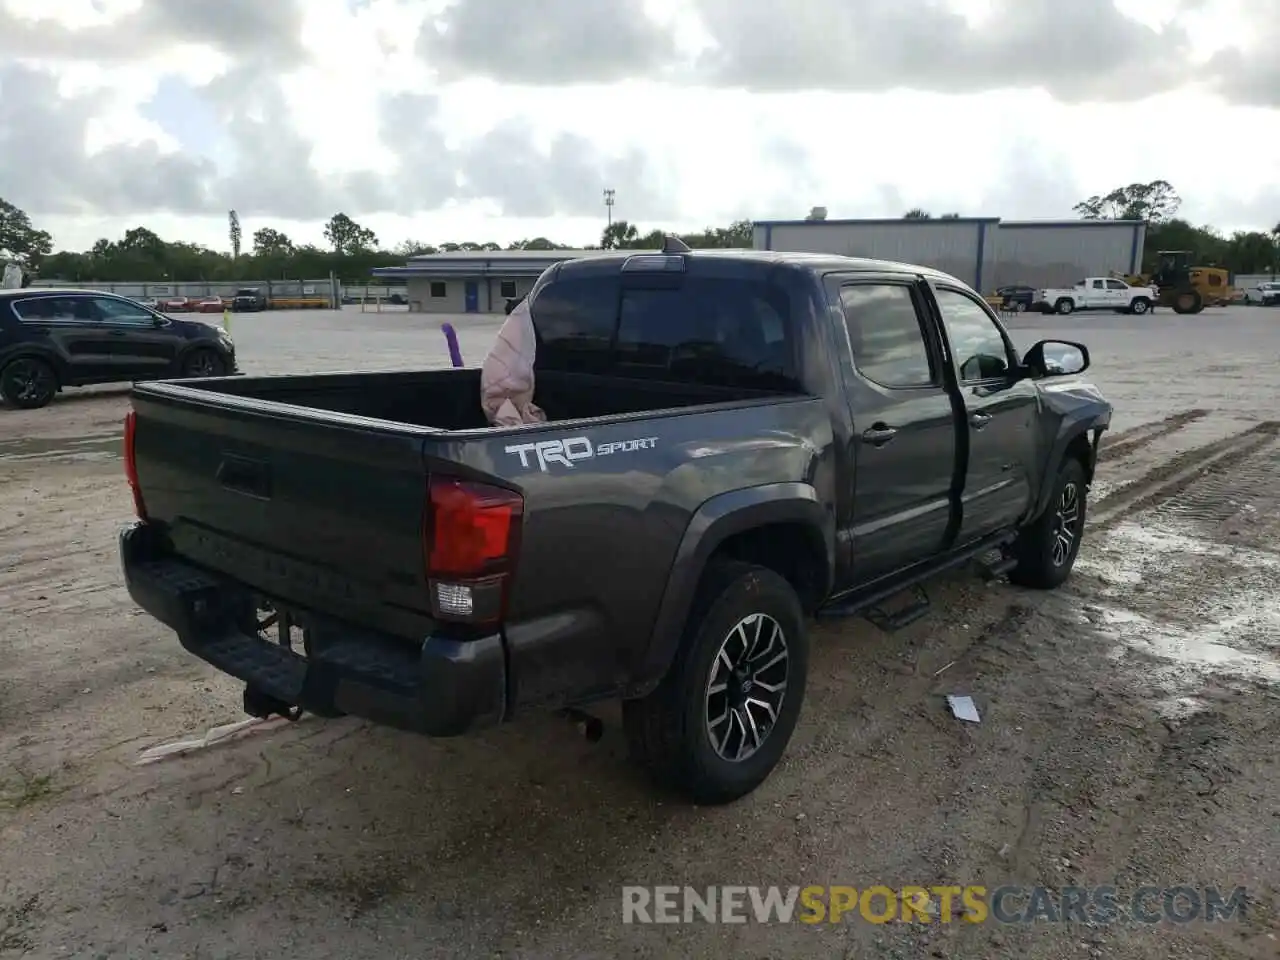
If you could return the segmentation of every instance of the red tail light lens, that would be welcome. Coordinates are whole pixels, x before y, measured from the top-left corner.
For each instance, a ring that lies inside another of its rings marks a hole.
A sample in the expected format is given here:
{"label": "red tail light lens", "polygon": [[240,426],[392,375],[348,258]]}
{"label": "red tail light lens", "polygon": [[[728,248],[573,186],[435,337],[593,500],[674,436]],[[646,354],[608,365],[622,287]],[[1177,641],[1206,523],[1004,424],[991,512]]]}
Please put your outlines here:
{"label": "red tail light lens", "polygon": [[432,477],[429,483],[428,499],[424,530],[424,552],[434,614],[440,618],[473,622],[499,621],[504,613],[523,512],[523,497],[512,491],[484,484],[445,477]]}
{"label": "red tail light lens", "polygon": [[135,444],[136,426],[136,411],[129,411],[126,415],[124,423],[124,458],[126,477],[131,490],[136,516],[143,521],[148,520],[145,505],[138,479]]}

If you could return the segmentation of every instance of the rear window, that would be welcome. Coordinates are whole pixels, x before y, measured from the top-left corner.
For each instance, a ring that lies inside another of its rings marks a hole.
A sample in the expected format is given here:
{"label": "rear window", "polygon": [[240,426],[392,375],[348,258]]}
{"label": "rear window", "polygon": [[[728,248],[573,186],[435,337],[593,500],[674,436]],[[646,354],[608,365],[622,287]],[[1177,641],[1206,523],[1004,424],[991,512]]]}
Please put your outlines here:
{"label": "rear window", "polygon": [[539,341],[538,368],[599,373],[749,389],[799,391],[790,328],[789,303],[784,291],[762,282],[689,277],[675,289],[622,288],[617,276],[565,279],[543,287],[531,307]]}

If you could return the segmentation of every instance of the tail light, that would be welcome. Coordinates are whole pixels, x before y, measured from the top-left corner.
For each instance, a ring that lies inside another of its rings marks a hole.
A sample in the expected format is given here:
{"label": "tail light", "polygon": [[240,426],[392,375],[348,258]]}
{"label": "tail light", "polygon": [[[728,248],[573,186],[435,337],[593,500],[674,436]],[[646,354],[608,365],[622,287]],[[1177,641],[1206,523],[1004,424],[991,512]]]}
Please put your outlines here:
{"label": "tail light", "polygon": [[437,618],[474,623],[491,623],[501,620],[505,613],[516,556],[523,512],[523,497],[512,491],[491,485],[445,477],[432,477],[429,481],[423,535],[426,569],[434,614]]}
{"label": "tail light", "polygon": [[138,480],[135,443],[136,425],[136,411],[129,411],[126,415],[124,423],[124,458],[126,478],[130,487],[134,503],[135,513],[139,520],[147,521],[147,514],[143,497]]}

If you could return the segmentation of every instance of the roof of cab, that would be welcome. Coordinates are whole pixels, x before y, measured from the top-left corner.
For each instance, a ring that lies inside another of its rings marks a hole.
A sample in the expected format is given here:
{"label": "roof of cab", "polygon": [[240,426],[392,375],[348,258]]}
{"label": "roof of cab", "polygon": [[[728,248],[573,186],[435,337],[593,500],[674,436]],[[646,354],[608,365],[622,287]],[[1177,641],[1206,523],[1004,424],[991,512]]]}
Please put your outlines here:
{"label": "roof of cab", "polygon": [[[745,249],[699,248],[688,252],[668,255],[682,256],[696,260],[729,260],[778,267],[786,267],[818,273],[844,272],[895,273],[926,276],[934,279],[961,282],[956,277],[927,266],[891,261],[818,253]],[[559,272],[582,273],[607,273],[617,269],[627,260],[635,256],[662,256],[658,250],[620,250],[615,253],[562,261],[557,267]]]}

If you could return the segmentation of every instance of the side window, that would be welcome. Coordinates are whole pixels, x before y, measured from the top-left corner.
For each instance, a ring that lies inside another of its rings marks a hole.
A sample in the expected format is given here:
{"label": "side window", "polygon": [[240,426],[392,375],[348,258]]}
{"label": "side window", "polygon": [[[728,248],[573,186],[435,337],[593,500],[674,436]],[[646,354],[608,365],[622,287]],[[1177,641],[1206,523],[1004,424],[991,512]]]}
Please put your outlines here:
{"label": "side window", "polygon": [[44,298],[18,301],[13,305],[21,320],[31,322],[92,322],[97,319],[87,298],[79,297],[46,297]]}
{"label": "side window", "polygon": [[55,319],[53,311],[54,301],[50,298],[14,300],[11,305],[14,312],[18,317],[20,321],[31,322],[37,322]]}
{"label": "side window", "polygon": [[953,290],[937,289],[935,293],[945,329],[963,381],[974,381],[999,378],[1008,375],[1011,367],[1007,344],[1000,330],[990,316],[977,302],[966,295]]}
{"label": "side window", "polygon": [[543,287],[529,305],[537,339],[537,368],[573,372],[605,373],[609,370],[612,341],[618,314],[619,286],[617,277],[596,276],[592,277],[571,277],[555,281]]}
{"label": "side window", "polygon": [[691,277],[677,288],[661,289],[623,287],[615,358],[619,375],[648,377],[748,389],[797,391],[802,389],[796,377],[791,339],[787,336],[789,315],[787,294],[768,284]]}
{"label": "side window", "polygon": [[1107,287],[1111,290],[1123,291],[1127,289],[1127,285],[1117,280],[1107,280]]}
{"label": "side window", "polygon": [[1210,274],[1208,277],[1208,286],[1222,286],[1222,279],[1220,275],[1216,274]]}
{"label": "side window", "polygon": [[841,291],[841,301],[855,366],[862,375],[884,387],[899,388],[931,385],[937,381],[911,289],[906,285],[868,284],[844,286]]}
{"label": "side window", "polygon": [[1101,290],[1106,288],[1106,281],[1099,279],[1094,279],[1092,282],[1093,289]]}
{"label": "side window", "polygon": [[94,298],[93,303],[103,321],[112,325],[151,326],[155,323],[153,315],[137,304],[112,298]]}

